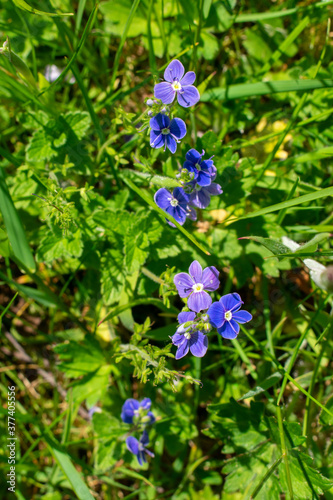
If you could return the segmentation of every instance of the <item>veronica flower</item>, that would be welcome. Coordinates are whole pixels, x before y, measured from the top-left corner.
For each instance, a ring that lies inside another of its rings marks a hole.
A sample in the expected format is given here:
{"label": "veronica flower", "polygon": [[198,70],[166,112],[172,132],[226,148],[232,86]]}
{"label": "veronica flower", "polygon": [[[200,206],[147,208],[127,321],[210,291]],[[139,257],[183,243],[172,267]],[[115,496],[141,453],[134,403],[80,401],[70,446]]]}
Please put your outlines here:
{"label": "veronica flower", "polygon": [[189,107],[194,105],[200,100],[200,95],[196,87],[192,85],[197,77],[193,71],[187,72],[184,77],[185,70],[181,62],[176,59],[169,64],[164,73],[164,78],[166,81],[155,85],[154,92],[155,97],[161,100],[165,104],[171,104],[174,100],[176,93],[177,95],[177,99],[179,104],[184,107]]}
{"label": "veronica flower", "polygon": [[212,298],[207,292],[207,291],[211,292],[217,290],[220,284],[218,277],[219,273],[216,268],[212,266],[208,267],[203,270],[198,261],[191,262],[189,269],[189,274],[183,272],[175,275],[174,279],[174,283],[181,298],[188,297],[187,306],[193,311],[198,312],[209,308],[212,302]]}
{"label": "veronica flower", "polygon": [[[187,215],[187,205],[189,201],[189,195],[185,193],[183,189],[178,187],[173,190],[173,195],[165,188],[160,188],[155,194],[154,199],[156,204],[165,211],[173,217],[180,225],[184,225]],[[167,220],[168,224],[175,228],[175,226],[173,223]]]}
{"label": "veronica flower", "polygon": [[216,169],[211,158],[207,160],[202,160],[202,156],[205,154],[204,150],[201,154],[193,148],[186,153],[186,160],[183,166],[186,169],[194,175],[193,179],[197,185],[202,186],[208,186],[211,184],[213,175],[216,178]]}
{"label": "veronica flower", "polygon": [[129,451],[135,455],[136,455],[138,462],[141,466],[147,462],[145,455],[146,454],[154,458],[154,454],[151,451],[146,449],[146,447],[149,443],[149,439],[148,434],[146,430],[144,430],[142,435],[139,441],[135,438],[133,436],[129,436],[126,440],[126,444]]}
{"label": "veronica flower", "polygon": [[186,126],[184,121],[178,118],[175,118],[170,121],[170,118],[162,113],[158,113],[155,117],[151,118],[149,125],[151,129],[150,136],[150,145],[154,148],[159,148],[164,146],[164,152],[167,146],[170,151],[174,154],[178,146],[177,145],[180,141],[186,134]]}
{"label": "veronica flower", "polygon": [[238,293],[231,293],[222,297],[218,302],[214,302],[210,307],[207,313],[209,317],[211,324],[216,327],[218,332],[223,338],[232,339],[236,338],[240,329],[239,324],[243,324],[248,322],[252,319],[252,315],[246,311],[239,311],[243,303],[244,303]]}
{"label": "veronica flower", "polygon": [[219,195],[223,193],[223,191],[220,185],[216,183],[212,182],[209,186],[203,187],[193,183],[196,181],[187,184],[192,184],[193,190],[190,196],[190,204],[198,208],[202,209],[207,208],[210,203],[210,198],[215,195]]}
{"label": "veronica flower", "polygon": [[155,417],[151,411],[149,411],[151,406],[151,401],[149,398],[145,398],[140,402],[132,398],[126,400],[122,408],[121,418],[123,422],[128,424],[132,424],[135,417],[140,418],[144,421],[146,416],[149,417],[148,422],[152,425],[155,421]]}
{"label": "veronica flower", "polygon": [[175,357],[177,360],[185,356],[189,351],[196,357],[202,357],[206,354],[208,346],[208,337],[194,327],[196,325],[185,326],[187,322],[194,321],[196,314],[193,312],[183,312],[178,315],[178,321],[180,325],[173,336],[171,338],[173,344],[177,346],[177,351]]}

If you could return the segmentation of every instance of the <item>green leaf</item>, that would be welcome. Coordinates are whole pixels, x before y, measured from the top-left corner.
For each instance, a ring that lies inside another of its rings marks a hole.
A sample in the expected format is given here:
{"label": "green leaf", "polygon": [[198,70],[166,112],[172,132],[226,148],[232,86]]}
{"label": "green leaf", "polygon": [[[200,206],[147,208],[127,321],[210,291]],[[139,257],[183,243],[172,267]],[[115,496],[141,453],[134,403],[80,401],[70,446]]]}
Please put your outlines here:
{"label": "green leaf", "polygon": [[11,198],[9,191],[6,184],[4,169],[0,167],[0,209],[3,217],[7,232],[9,241],[11,245],[14,255],[25,267],[31,271],[35,271],[36,267],[25,233],[22,223]]}
{"label": "green leaf", "polygon": [[150,304],[156,307],[165,312],[170,312],[174,314],[178,314],[179,310],[172,306],[169,308],[165,305],[161,299],[152,298],[148,297],[144,297],[146,298],[138,299],[122,306],[119,306],[109,312],[99,323],[99,325],[108,320],[112,318],[117,316],[128,309],[135,307],[139,305]]}
{"label": "green leaf", "polygon": [[234,21],[235,23],[254,22],[263,21],[269,19],[282,18],[280,17],[290,16],[299,12],[312,12],[317,9],[324,8],[329,5],[333,4],[333,0],[328,0],[324,1],[321,1],[305,7],[299,6],[294,8],[279,10],[277,11],[271,10],[267,12],[260,12],[245,14],[241,14],[236,17]]}
{"label": "green leaf", "polygon": [[318,247],[318,244],[323,241],[330,237],[330,233],[322,233],[315,235],[312,239],[300,246],[295,252],[295,254],[316,252]]}
{"label": "green leaf", "polygon": [[97,340],[90,335],[85,335],[84,344],[80,344],[76,341],[72,341],[60,344],[54,347],[54,351],[58,354],[61,362],[58,366],[60,370],[65,372],[67,377],[75,378],[93,373],[106,363],[102,350]]}
{"label": "green leaf", "polygon": [[314,79],[302,80],[288,80],[284,81],[280,80],[275,81],[251,83],[232,85],[226,88],[214,88],[207,91],[202,95],[200,100],[203,102],[207,102],[215,100],[220,100],[225,101],[242,98],[265,95],[276,93],[297,91],[301,91],[303,92],[323,88],[329,88],[333,87],[333,80],[327,79],[318,80]]}
{"label": "green leaf", "polygon": [[44,434],[44,439],[48,446],[54,458],[67,478],[71,485],[75,493],[80,500],[94,500],[94,498],[90,492],[88,488],[84,482],[80,474],[76,469],[73,464],[68,454],[58,442],[52,437],[48,434]]}
{"label": "green leaf", "polygon": [[146,217],[144,216],[139,219],[135,218],[133,223],[128,226],[124,241],[125,245],[124,251],[125,255],[125,264],[127,268],[128,273],[130,274],[140,269],[140,268],[144,263],[148,255],[149,243],[147,232],[146,221]]}
{"label": "green leaf", "polygon": [[277,372],[271,375],[266,379],[255,387],[255,388],[248,392],[240,398],[239,397],[239,401],[253,397],[263,392],[277,384],[281,379],[282,377],[281,373]]}
{"label": "green leaf", "polygon": [[51,16],[51,17],[66,16],[71,16],[75,14],[71,13],[51,13],[43,11],[38,10],[34,8],[33,8],[23,0],[13,0],[13,3],[22,10],[29,12],[33,14]]}
{"label": "green leaf", "polygon": [[278,240],[277,240],[270,238],[265,238],[254,236],[250,236],[248,237],[244,237],[238,238],[241,240],[246,239],[255,241],[261,244],[275,255],[281,255],[285,253],[290,253],[290,249],[284,245]]}

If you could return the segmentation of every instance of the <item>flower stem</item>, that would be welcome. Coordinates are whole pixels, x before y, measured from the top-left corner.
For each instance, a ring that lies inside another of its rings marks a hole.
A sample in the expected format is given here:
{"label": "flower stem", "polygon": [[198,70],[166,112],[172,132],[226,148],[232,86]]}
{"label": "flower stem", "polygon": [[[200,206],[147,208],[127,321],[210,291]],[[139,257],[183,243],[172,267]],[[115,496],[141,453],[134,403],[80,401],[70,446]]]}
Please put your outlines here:
{"label": "flower stem", "polygon": [[282,457],[283,455],[284,459],[286,474],[287,483],[290,496],[290,499],[293,500],[294,498],[291,479],[291,475],[289,466],[288,455],[288,451],[286,446],[284,433],[283,426],[282,416],[281,412],[281,408],[278,404],[277,409],[277,415],[279,431],[281,443]]}

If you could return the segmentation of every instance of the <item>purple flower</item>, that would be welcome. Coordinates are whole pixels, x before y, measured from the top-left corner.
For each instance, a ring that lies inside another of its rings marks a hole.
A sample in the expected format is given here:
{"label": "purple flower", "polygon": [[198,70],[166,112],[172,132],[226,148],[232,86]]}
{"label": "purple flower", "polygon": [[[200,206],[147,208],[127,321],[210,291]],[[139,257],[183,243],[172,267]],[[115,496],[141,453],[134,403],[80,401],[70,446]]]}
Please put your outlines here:
{"label": "purple flower", "polygon": [[219,301],[212,304],[207,313],[210,319],[211,324],[216,327],[218,332],[223,338],[232,339],[236,338],[240,330],[239,323],[243,324],[248,322],[252,319],[252,315],[246,311],[240,311],[241,305],[244,303],[238,293],[231,293],[222,297]]}
{"label": "purple flower", "polygon": [[178,118],[175,118],[170,121],[169,117],[159,112],[155,117],[151,118],[149,125],[151,129],[150,134],[150,143],[151,147],[155,148],[159,148],[164,146],[164,152],[167,146],[171,153],[175,153],[177,148],[177,144],[186,134],[186,126],[184,121]]}
{"label": "purple flower", "polygon": [[[162,209],[172,216],[180,225],[184,225],[187,215],[187,205],[189,201],[189,195],[185,193],[183,189],[178,187],[173,190],[173,195],[165,188],[160,188],[155,194],[154,199],[156,204]],[[173,223],[167,220],[168,224],[175,228],[175,226]]]}
{"label": "purple flower", "polygon": [[[151,405],[151,401],[149,398],[145,398],[140,402],[132,398],[126,400],[122,408],[121,418],[124,423],[131,424],[133,423],[133,419],[136,418],[140,419],[143,423],[148,423],[152,424],[155,422],[155,418],[153,414],[150,410]],[[150,418],[145,422],[146,416]]]}
{"label": "purple flower", "polygon": [[186,169],[190,172],[194,174],[193,180],[197,185],[201,186],[209,186],[212,181],[212,177],[216,178],[216,168],[213,163],[211,159],[206,160],[202,160],[202,156],[205,154],[204,150],[201,154],[193,148],[186,153],[186,160],[183,166]]}
{"label": "purple flower", "polygon": [[139,441],[131,435],[126,439],[126,443],[128,450],[136,456],[139,464],[143,466],[143,462],[147,462],[145,455],[146,454],[154,458],[154,454],[150,451],[145,448],[149,443],[149,439],[148,434],[146,430],[144,430],[142,435]]}
{"label": "purple flower", "polygon": [[174,100],[176,93],[177,95],[177,99],[179,104],[184,107],[189,107],[194,105],[200,100],[200,95],[196,87],[192,85],[197,77],[193,71],[187,72],[184,77],[185,70],[181,62],[176,59],[169,64],[164,73],[164,78],[166,81],[155,85],[154,92],[155,97],[161,100],[165,104],[171,104]]}
{"label": "purple flower", "polygon": [[174,276],[174,283],[181,298],[188,297],[187,306],[193,311],[198,312],[209,308],[212,302],[212,298],[207,292],[207,291],[211,292],[217,290],[220,284],[218,277],[219,273],[216,268],[212,266],[205,268],[202,272],[202,268],[198,261],[193,261],[189,268],[189,274],[183,272]]}
{"label": "purple flower", "polygon": [[198,208],[202,209],[207,208],[210,203],[210,197],[215,195],[219,195],[223,193],[222,189],[220,185],[216,183],[212,183],[206,187],[202,187],[198,185],[193,186],[192,182],[187,184],[191,184],[194,188],[190,196],[190,204]]}
{"label": "purple flower", "polygon": [[171,338],[173,344],[177,346],[177,351],[175,357],[177,360],[185,356],[190,351],[196,357],[202,357],[206,354],[208,346],[208,337],[195,328],[195,324],[189,326],[185,326],[186,322],[194,321],[196,314],[193,312],[183,312],[178,315],[178,321],[180,324],[176,332]]}

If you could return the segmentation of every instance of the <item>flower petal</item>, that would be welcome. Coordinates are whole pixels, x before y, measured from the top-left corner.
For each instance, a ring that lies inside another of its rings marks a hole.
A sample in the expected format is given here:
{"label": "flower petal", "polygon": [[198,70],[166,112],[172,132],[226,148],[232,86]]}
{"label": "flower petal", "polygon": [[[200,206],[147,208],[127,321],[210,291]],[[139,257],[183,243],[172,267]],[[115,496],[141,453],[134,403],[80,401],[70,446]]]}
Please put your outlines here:
{"label": "flower petal", "polygon": [[198,176],[198,172],[199,173],[197,169],[192,162],[188,161],[185,161],[183,165],[183,168],[187,169],[190,172],[194,174],[194,175],[193,179],[196,180]]}
{"label": "flower petal", "polygon": [[186,219],[186,211],[179,206],[175,207],[171,206],[169,206],[165,211],[171,215],[180,225],[183,225],[185,223]]}
{"label": "flower petal", "polygon": [[185,155],[186,159],[187,160],[195,165],[198,163],[201,164],[201,160],[202,156],[198,151],[194,149],[190,149]]}
{"label": "flower petal", "polygon": [[224,308],[225,311],[233,311],[239,309],[243,303],[238,293],[230,293],[226,295],[222,297],[221,296],[220,302]]}
{"label": "flower petal", "polygon": [[186,338],[186,342],[185,342],[178,347],[175,357],[176,360],[180,359],[186,355],[189,351],[189,342]]}
{"label": "flower petal", "polygon": [[177,199],[180,204],[185,205],[189,202],[190,196],[186,193],[185,192],[183,188],[177,187],[173,190],[173,197]]}
{"label": "flower petal", "polygon": [[190,196],[190,203],[194,206],[198,208],[204,209],[204,208],[208,207],[208,206],[210,202],[210,195],[207,189],[202,189],[198,191],[197,190],[193,191]]}
{"label": "flower petal", "polygon": [[168,116],[164,114],[160,113],[159,112],[156,116],[150,119],[149,125],[151,129],[159,131],[163,129],[164,128],[169,128],[170,124],[170,120]]}
{"label": "flower petal", "polygon": [[158,206],[164,210],[166,210],[166,208],[170,206],[170,201],[172,200],[172,196],[170,192],[165,188],[161,188],[155,193],[154,198],[154,200],[157,205]]}
{"label": "flower petal", "polygon": [[137,459],[140,466],[144,465],[143,464],[143,462],[146,462],[144,455],[144,452],[143,451],[139,451],[137,455]]}
{"label": "flower petal", "polygon": [[193,207],[189,206],[187,208],[187,216],[190,220],[195,221],[197,220],[197,213],[195,209]]}
{"label": "flower petal", "polygon": [[232,315],[232,319],[241,324],[247,323],[248,322],[252,320],[252,316],[248,311],[242,310],[241,310],[234,312]]}
{"label": "flower petal", "polygon": [[126,400],[122,408],[121,417],[121,418],[125,424],[126,423],[130,424],[133,422],[134,412],[134,411],[138,409],[140,405],[138,401],[134,399],[131,398]]}
{"label": "flower petal", "polygon": [[159,131],[151,130],[150,133],[150,146],[154,148],[158,148],[162,147],[165,143],[165,136]]}
{"label": "flower petal", "polygon": [[194,312],[189,312],[185,311],[178,314],[178,317],[177,317],[179,324],[182,324],[187,322],[192,321],[195,319],[196,315]]}
{"label": "flower petal", "polygon": [[201,283],[202,281],[202,267],[198,261],[196,260],[192,262],[189,268],[189,274],[193,279],[195,284],[196,283]]}
{"label": "flower petal", "polygon": [[210,195],[219,195],[223,193],[223,191],[220,185],[216,183],[211,183],[211,185],[207,187],[207,189]]}
{"label": "flower petal", "polygon": [[181,80],[185,72],[184,67],[180,61],[176,59],[171,62],[167,67],[164,73],[164,79],[168,82],[172,82],[176,79]]}
{"label": "flower petal", "polygon": [[149,398],[144,398],[140,403],[140,407],[146,410],[149,410],[151,406],[151,399]]}
{"label": "flower petal", "polygon": [[179,104],[183,107],[189,107],[195,105],[200,99],[200,95],[196,87],[190,85],[182,88],[182,91],[178,91],[177,94],[177,99]]}
{"label": "flower petal", "polygon": [[139,441],[135,438],[133,436],[129,436],[126,440],[126,444],[129,451],[135,455],[138,455],[139,451]]}
{"label": "flower petal", "polygon": [[140,444],[141,442],[144,447],[148,445],[149,443],[149,438],[148,434],[146,430],[144,430],[142,435],[140,439]]}
{"label": "flower petal", "polygon": [[199,186],[209,186],[211,183],[211,177],[209,173],[202,170],[200,171],[199,172],[196,181]]}
{"label": "flower petal", "polygon": [[179,328],[182,328],[182,324],[181,327],[178,328],[176,333],[172,336],[171,337],[172,343],[178,347],[183,344],[186,339],[183,334],[179,333],[178,332]]}
{"label": "flower petal", "polygon": [[204,269],[202,277],[202,282],[204,286],[204,289],[208,291],[214,291],[218,289],[220,285],[220,282],[218,278],[219,275],[219,271],[213,266],[211,266]]}
{"label": "flower petal", "polygon": [[206,292],[204,291],[200,291],[202,292],[193,292],[188,299],[187,306],[192,310],[196,312],[200,312],[202,310],[208,309],[212,303],[212,299],[210,295]]}
{"label": "flower petal", "polygon": [[177,148],[177,143],[175,139],[173,138],[171,134],[169,134],[165,136],[166,140],[166,145],[167,147],[173,155],[176,152]]}
{"label": "flower petal", "polygon": [[171,84],[171,83],[166,82],[162,82],[155,85],[154,90],[154,97],[161,100],[163,104],[171,104],[173,101],[175,97],[176,92],[173,88]]}
{"label": "flower petal", "polygon": [[191,85],[193,84],[196,78],[196,76],[195,72],[191,71],[188,71],[181,80],[181,82],[180,82],[182,87],[184,86]]}
{"label": "flower petal", "polygon": [[208,311],[207,310],[208,317],[209,315],[210,322],[214,327],[218,328],[222,327],[223,324],[225,320],[224,315],[225,311],[221,303],[219,302],[214,302],[210,307]]}
{"label": "flower petal", "polygon": [[228,339],[232,339],[236,338],[239,332],[240,328],[238,324],[232,320],[230,321],[226,321],[222,327],[217,329],[218,333],[224,338]]}
{"label": "flower petal", "polygon": [[150,410],[147,414],[147,416],[151,417],[150,418],[150,422],[148,423],[152,424],[155,423],[156,419],[154,415]]}
{"label": "flower petal", "polygon": [[175,275],[174,279],[174,283],[181,298],[185,298],[186,297],[192,292],[192,288],[194,284],[194,282],[189,275],[188,273],[183,272]]}
{"label": "flower petal", "polygon": [[206,335],[199,331],[198,331],[191,335],[190,342],[190,350],[193,355],[197,357],[202,357],[206,354],[208,346],[208,339]]}
{"label": "flower petal", "polygon": [[178,139],[182,139],[186,134],[186,125],[184,121],[178,118],[175,118],[171,121],[170,126],[170,132]]}

